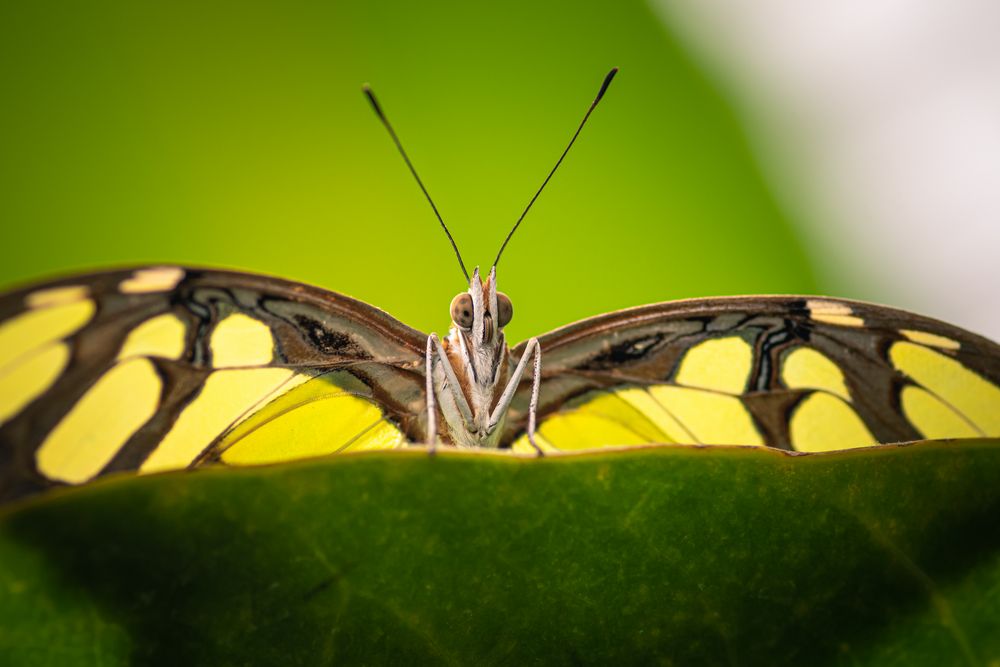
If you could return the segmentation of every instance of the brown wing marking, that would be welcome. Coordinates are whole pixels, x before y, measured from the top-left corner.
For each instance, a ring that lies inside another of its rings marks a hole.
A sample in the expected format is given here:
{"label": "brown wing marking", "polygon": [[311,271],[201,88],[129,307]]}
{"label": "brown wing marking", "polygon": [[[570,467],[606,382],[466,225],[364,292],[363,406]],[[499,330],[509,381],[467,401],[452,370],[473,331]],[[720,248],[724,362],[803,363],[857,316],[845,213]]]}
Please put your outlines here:
{"label": "brown wing marking", "polygon": [[[718,337],[739,336],[753,348],[753,363],[743,401],[768,445],[790,449],[789,417],[811,390],[786,388],[781,379],[782,356],[801,345],[815,350],[837,363],[852,397],[852,406],[879,442],[909,441],[921,437],[899,407],[900,390],[912,381],[889,362],[888,351],[892,344],[908,337],[900,332],[917,330],[956,344],[936,351],[955,359],[994,384],[1000,384],[1000,345],[943,322],[886,307],[846,300],[806,297],[767,296],[763,297],[730,297],[669,302],[609,313],[569,325],[541,337],[543,368],[539,420],[543,420],[574,400],[592,391],[638,385],[674,384],[678,367],[687,351],[700,342]],[[502,441],[507,445],[524,432],[530,377],[519,386]],[[523,343],[511,353],[515,361],[523,354]]]}
{"label": "brown wing marking", "polygon": [[200,392],[214,370],[210,337],[222,320],[235,313],[246,315],[267,326],[274,339],[273,359],[265,366],[312,374],[342,367],[372,388],[372,401],[413,440],[423,437],[423,356],[425,335],[404,325],[382,311],[343,295],[281,279],[236,272],[174,267],[139,267],[62,279],[28,287],[0,296],[0,327],[51,294],[65,299],[79,295],[94,300],[96,312],[87,324],[64,339],[70,350],[70,361],[56,381],[0,426],[0,499],[13,498],[53,484],[36,469],[35,452],[54,428],[105,373],[115,366],[122,346],[132,331],[152,318],[169,313],[185,325],[184,353],[177,359],[150,357],[162,382],[161,398],[155,414],[127,440],[99,474],[138,468]]}

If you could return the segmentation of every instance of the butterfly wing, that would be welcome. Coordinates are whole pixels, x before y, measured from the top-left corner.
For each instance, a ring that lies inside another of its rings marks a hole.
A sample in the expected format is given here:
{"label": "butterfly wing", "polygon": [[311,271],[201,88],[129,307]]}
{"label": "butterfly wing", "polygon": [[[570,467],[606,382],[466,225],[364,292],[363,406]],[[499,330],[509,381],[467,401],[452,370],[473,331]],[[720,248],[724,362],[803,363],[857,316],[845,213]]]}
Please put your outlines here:
{"label": "butterfly wing", "polygon": [[80,483],[109,472],[125,470],[155,471],[220,460],[230,463],[258,463],[360,448],[398,446],[406,436],[422,439],[424,426],[423,365],[424,336],[371,306],[342,295],[280,279],[242,273],[174,267],[146,267],[70,278],[17,291],[0,298],[0,498],[16,497],[58,483]]}
{"label": "butterfly wing", "polygon": [[[1000,436],[1000,345],[953,326],[899,310],[846,300],[799,297],[732,297],[671,302],[616,312],[575,323],[539,338],[543,367],[539,411],[541,443],[554,449],[657,442],[764,445],[801,451],[816,451],[929,438]],[[524,380],[514,401],[504,440],[520,450],[530,451],[523,435],[530,384]],[[523,343],[511,355],[518,359],[525,348]]]}

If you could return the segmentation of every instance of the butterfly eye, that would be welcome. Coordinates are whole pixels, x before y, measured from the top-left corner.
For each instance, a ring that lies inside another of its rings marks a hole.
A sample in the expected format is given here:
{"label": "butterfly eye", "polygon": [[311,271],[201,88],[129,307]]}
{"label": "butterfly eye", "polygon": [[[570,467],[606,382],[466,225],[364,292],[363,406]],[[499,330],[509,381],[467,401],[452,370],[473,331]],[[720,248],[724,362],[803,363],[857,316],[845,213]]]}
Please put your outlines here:
{"label": "butterfly eye", "polygon": [[474,320],[473,303],[471,295],[464,292],[457,295],[452,301],[450,309],[452,321],[458,326],[464,329],[471,329]]}
{"label": "butterfly eye", "polygon": [[513,307],[510,299],[505,293],[497,292],[498,324],[499,328],[503,328],[511,321],[513,313]]}

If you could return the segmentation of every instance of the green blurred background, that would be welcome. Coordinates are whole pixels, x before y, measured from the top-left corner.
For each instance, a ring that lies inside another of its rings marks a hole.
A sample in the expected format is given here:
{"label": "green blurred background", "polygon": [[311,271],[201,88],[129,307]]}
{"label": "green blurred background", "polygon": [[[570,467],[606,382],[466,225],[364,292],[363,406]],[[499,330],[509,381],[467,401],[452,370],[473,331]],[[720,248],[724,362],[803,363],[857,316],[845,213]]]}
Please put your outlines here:
{"label": "green blurred background", "polygon": [[363,299],[422,330],[447,329],[449,299],[464,286],[462,276],[430,210],[359,90],[370,81],[470,264],[488,265],[507,231],[555,161],[611,65],[622,69],[576,146],[511,243],[500,266],[500,287],[513,297],[516,314],[508,338],[518,340],[579,318],[622,307],[676,298],[741,293],[816,292],[817,285],[795,233],[761,177],[738,119],[720,92],[648,6],[639,2],[466,3],[177,2],[138,3],[100,1],[89,3],[4,3],[0,11],[0,224],[0,287],[72,271],[143,262],[176,262],[254,270],[312,283]]}

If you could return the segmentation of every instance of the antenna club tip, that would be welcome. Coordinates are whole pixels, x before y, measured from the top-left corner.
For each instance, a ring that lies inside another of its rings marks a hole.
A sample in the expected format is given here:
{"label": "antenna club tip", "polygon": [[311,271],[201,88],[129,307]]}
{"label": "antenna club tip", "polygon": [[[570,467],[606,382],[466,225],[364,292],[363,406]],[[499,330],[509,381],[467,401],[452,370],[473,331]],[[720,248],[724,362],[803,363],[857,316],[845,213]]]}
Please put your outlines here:
{"label": "antenna club tip", "polygon": [[373,109],[379,118],[383,120],[383,122],[387,122],[384,113],[369,84],[367,83],[362,85],[362,91],[368,100]]}
{"label": "antenna club tip", "polygon": [[613,67],[605,77],[597,96],[593,104],[596,105],[601,100],[619,69],[618,67]]}

